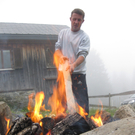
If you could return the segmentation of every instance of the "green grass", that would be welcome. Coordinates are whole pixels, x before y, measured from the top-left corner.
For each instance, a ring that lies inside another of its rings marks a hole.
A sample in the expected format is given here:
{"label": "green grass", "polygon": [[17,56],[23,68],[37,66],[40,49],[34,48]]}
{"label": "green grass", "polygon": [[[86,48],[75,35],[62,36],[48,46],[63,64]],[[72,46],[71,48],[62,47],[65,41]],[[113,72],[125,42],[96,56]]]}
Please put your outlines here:
{"label": "green grass", "polygon": [[[103,109],[106,111],[110,113],[112,117],[115,113],[117,109],[118,110],[119,109],[115,108],[111,109],[107,108],[109,109]],[[89,117],[92,115],[94,115],[98,109],[91,108],[89,112]],[[100,110],[99,109],[99,111],[100,111]]]}
{"label": "green grass", "polygon": [[[11,112],[13,113],[17,113],[17,114],[21,113],[25,115],[28,111],[29,112],[27,108],[24,108],[19,110],[15,110],[11,108]],[[110,113],[112,117],[115,113],[117,109],[118,110],[119,109],[115,108],[111,109],[107,108],[109,109],[103,109],[106,111]],[[95,114],[98,109],[92,108],[91,108],[89,112],[89,116],[87,117],[91,117],[90,116]],[[42,117],[50,116],[48,115],[52,112],[50,111],[42,111],[40,113],[44,116]],[[100,109],[99,110],[100,112]]]}
{"label": "green grass", "polygon": [[112,115],[110,116],[114,116],[115,112],[119,109],[117,108],[113,108],[115,109],[106,109],[104,110],[108,112]]}
{"label": "green grass", "polygon": [[91,108],[89,112],[89,116],[87,117],[91,117],[90,116],[95,114],[97,110],[98,109]]}
{"label": "green grass", "polygon": [[[17,110],[11,107],[10,108],[12,113],[15,114],[20,114],[20,113],[24,115],[29,112],[27,108],[25,108]],[[40,115],[41,113],[43,117],[48,116],[50,113],[50,111],[40,111]]]}

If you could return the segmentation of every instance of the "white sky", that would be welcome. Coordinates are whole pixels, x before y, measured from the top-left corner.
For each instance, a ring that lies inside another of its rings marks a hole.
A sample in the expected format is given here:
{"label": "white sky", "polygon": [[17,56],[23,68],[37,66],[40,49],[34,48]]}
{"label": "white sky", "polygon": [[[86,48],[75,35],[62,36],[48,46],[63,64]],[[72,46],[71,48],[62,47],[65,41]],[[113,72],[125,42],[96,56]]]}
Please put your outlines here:
{"label": "white sky", "polygon": [[70,19],[69,21],[71,11],[75,8],[81,8],[85,11],[86,15],[84,24],[82,25],[82,29],[90,36],[91,44],[91,49],[95,48],[100,55],[104,63],[107,70],[111,75],[114,72],[120,72],[122,71],[129,74],[135,69],[135,0],[70,0],[66,1],[62,0],[0,0],[0,22],[9,22],[28,23],[51,24],[59,24],[66,25],[70,26]]}

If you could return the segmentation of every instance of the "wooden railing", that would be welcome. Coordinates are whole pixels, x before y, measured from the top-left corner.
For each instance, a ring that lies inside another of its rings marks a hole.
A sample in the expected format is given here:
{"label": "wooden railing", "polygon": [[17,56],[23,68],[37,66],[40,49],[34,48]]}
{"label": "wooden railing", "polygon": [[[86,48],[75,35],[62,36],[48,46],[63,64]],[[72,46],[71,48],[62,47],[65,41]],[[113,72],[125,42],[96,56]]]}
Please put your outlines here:
{"label": "wooden railing", "polygon": [[[111,97],[115,96],[119,96],[126,95],[135,94],[135,90],[131,90],[133,91],[128,91],[114,94],[110,94],[110,93],[107,95],[101,95],[93,96],[89,96],[89,98],[109,98],[109,105],[107,106],[104,105],[104,107],[113,108],[117,108],[115,106],[111,106]],[[89,106],[94,107],[96,107],[100,105],[89,104]]]}

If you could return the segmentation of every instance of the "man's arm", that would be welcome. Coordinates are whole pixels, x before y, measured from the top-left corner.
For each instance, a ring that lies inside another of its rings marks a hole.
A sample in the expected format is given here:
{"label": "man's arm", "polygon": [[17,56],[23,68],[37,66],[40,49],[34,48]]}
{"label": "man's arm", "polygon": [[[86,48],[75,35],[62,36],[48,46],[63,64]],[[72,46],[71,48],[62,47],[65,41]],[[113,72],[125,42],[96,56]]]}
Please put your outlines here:
{"label": "man's arm", "polygon": [[[70,73],[72,73],[76,67],[80,65],[84,60],[85,58],[83,56],[79,56],[75,62],[71,64],[67,67],[67,71],[69,68]],[[55,53],[59,59],[60,60],[59,63],[62,64],[66,61],[64,60],[70,60],[65,56],[64,56],[60,50],[56,50]]]}
{"label": "man's arm", "polygon": [[76,67],[80,65],[84,60],[85,58],[83,56],[79,56],[76,61],[72,64],[70,64],[70,70],[69,68],[70,72],[71,73],[72,73]]}

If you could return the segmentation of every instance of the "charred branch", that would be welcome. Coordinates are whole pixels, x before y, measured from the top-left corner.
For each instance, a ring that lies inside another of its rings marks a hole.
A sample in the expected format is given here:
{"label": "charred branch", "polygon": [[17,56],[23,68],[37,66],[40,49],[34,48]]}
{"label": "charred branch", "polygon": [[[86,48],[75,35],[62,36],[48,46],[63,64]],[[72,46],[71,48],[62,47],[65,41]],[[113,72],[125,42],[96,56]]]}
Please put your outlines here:
{"label": "charred branch", "polygon": [[[69,134],[76,135],[90,130],[90,128],[88,124],[84,118],[80,115],[77,113],[73,113],[75,114],[69,115],[64,119],[56,124],[54,128],[52,129],[51,134],[53,135],[57,134],[62,135],[67,135]],[[80,130],[78,129],[82,129]],[[82,130],[83,129],[83,132]]]}
{"label": "charred branch", "polygon": [[31,119],[28,117],[21,117],[23,118],[18,118],[13,122],[9,131],[7,135],[36,135],[34,134],[39,135],[41,135],[39,134],[43,131],[42,130],[39,124],[37,123],[32,123]]}

